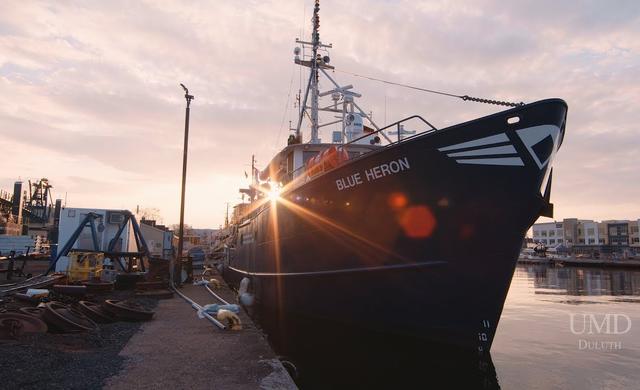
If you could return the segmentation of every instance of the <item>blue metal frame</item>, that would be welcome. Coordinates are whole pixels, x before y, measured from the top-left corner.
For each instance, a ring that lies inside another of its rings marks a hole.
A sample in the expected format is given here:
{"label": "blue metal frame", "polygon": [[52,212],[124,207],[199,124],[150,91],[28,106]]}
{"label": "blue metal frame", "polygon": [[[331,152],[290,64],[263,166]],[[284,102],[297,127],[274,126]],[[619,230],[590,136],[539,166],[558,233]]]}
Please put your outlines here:
{"label": "blue metal frame", "polygon": [[102,218],[102,216],[96,213],[90,212],[85,217],[81,223],[78,227],[73,233],[70,238],[60,251],[56,255],[55,259],[45,273],[45,275],[49,274],[55,267],[58,261],[62,256],[66,256],[73,246],[84,229],[88,224],[91,229],[92,239],[95,251],[100,251],[99,245],[97,239],[97,234],[94,222],[95,219]]}
{"label": "blue metal frame", "polygon": [[[95,220],[104,217],[96,213],[90,212],[85,217],[81,223],[62,248],[55,256],[55,258],[46,272],[45,276],[54,270],[57,263],[60,258],[67,255],[74,245],[85,227],[90,227],[92,236],[93,250],[97,252],[101,252],[98,241]],[[150,252],[134,215],[128,209],[121,211],[125,216],[123,223],[119,227],[117,233],[111,241],[106,252],[113,252],[116,243],[120,238],[126,226],[131,222],[136,243],[137,248],[141,259],[140,263],[143,271],[147,271],[144,262],[143,257],[148,257]],[[123,271],[128,272],[120,257],[115,257]]]}
{"label": "blue metal frame", "polygon": [[107,251],[111,253],[114,249],[116,243],[120,237],[124,229],[127,225],[129,221],[130,216],[129,214],[125,214],[125,218],[122,224],[123,225],[120,225],[118,230],[116,234],[112,240],[110,242]]}

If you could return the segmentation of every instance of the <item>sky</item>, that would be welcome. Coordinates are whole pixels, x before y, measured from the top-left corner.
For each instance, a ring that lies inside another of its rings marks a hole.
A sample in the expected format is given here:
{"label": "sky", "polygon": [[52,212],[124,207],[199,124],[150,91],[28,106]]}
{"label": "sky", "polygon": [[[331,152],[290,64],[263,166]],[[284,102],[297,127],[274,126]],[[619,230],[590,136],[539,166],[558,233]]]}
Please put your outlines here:
{"label": "sky", "polygon": [[[5,0],[0,5],[0,189],[12,191],[14,180],[49,178],[55,198],[66,198],[68,207],[125,208],[158,208],[165,224],[178,222],[185,101],[179,83],[186,84],[196,99],[192,102],[185,221],[196,227],[216,227],[224,222],[225,203],[238,204],[253,153],[261,169],[285,145],[290,121],[296,118],[292,102],[304,76],[292,62],[296,38],[309,39],[312,1],[60,1],[52,2]],[[336,69],[426,88],[493,99],[531,102],[550,97],[564,98],[569,106],[567,135],[555,162],[552,197],[557,219],[571,217],[598,219],[640,219],[640,109],[640,1],[627,1],[406,1],[322,0],[320,38],[333,46],[329,54]],[[421,115],[440,128],[501,110],[499,106],[471,103],[387,85],[335,71],[333,77],[364,95],[358,102],[380,123],[390,123],[413,114]]]}

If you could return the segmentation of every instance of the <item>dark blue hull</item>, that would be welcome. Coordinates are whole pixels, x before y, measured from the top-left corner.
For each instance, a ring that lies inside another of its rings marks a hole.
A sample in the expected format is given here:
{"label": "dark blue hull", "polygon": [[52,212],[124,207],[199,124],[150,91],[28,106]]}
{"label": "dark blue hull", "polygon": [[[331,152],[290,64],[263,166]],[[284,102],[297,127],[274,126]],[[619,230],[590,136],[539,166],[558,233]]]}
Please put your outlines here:
{"label": "dark blue hull", "polygon": [[[258,311],[271,314],[284,325],[296,318],[314,318],[347,327],[437,342],[485,352],[490,349],[523,239],[528,229],[540,215],[549,211],[547,180],[552,160],[562,142],[567,108],[562,100],[552,99],[535,103],[413,138],[357,158],[298,187],[285,191],[280,200],[258,206],[238,228],[233,255],[224,262],[224,278],[236,287],[242,278],[248,278]],[[518,123],[508,124],[507,118],[519,117]]]}

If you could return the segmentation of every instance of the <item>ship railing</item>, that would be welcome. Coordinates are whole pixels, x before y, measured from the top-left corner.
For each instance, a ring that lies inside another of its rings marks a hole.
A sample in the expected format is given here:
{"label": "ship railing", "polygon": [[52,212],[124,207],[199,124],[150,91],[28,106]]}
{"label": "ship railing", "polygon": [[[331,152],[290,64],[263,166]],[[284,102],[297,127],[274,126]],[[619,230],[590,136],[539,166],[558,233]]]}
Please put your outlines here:
{"label": "ship railing", "polygon": [[[386,147],[404,142],[419,136],[437,131],[438,129],[425,119],[418,115],[413,115],[400,120],[378,129],[372,132],[369,132],[362,136],[341,145],[344,146],[352,145],[361,140],[375,135],[381,133],[384,135],[386,139],[391,140],[383,131],[395,128],[397,132],[397,139],[381,146]],[[403,129],[402,125],[405,123],[416,119],[422,122],[430,128],[424,131],[416,132],[410,136],[403,138]],[[298,172],[303,171],[306,167],[304,164],[287,174],[287,183],[294,181],[298,181],[302,180],[303,183],[311,179],[304,174],[301,178]],[[371,151],[364,153],[357,157],[360,157],[376,150],[373,148]]]}
{"label": "ship railing", "polygon": [[[405,118],[381,128],[375,131],[366,133],[366,134],[348,142],[343,145],[349,145],[361,140],[379,133],[385,135],[385,138],[390,139],[386,134],[382,133],[383,131],[391,129],[395,127],[397,134],[397,138],[395,141],[391,141],[384,146],[388,146],[402,142],[424,134],[437,131],[438,129],[425,119],[418,115],[414,115]],[[421,132],[417,132],[411,136],[403,138],[402,135],[404,130],[402,126],[403,123],[408,122],[415,119],[417,119],[421,121],[425,124],[431,128]]]}

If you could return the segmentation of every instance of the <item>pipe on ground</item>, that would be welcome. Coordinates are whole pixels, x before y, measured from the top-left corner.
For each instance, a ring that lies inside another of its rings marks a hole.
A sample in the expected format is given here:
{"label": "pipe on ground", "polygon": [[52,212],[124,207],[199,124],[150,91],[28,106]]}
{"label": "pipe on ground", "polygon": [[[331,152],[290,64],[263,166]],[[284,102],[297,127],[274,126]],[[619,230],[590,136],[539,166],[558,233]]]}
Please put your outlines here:
{"label": "pipe on ground", "polygon": [[197,311],[201,312],[205,318],[222,330],[226,330],[228,328],[220,322],[204,311],[203,311],[201,306],[176,289],[172,279],[171,284],[171,289],[175,292],[186,301],[191,304],[192,308],[193,308]]}

